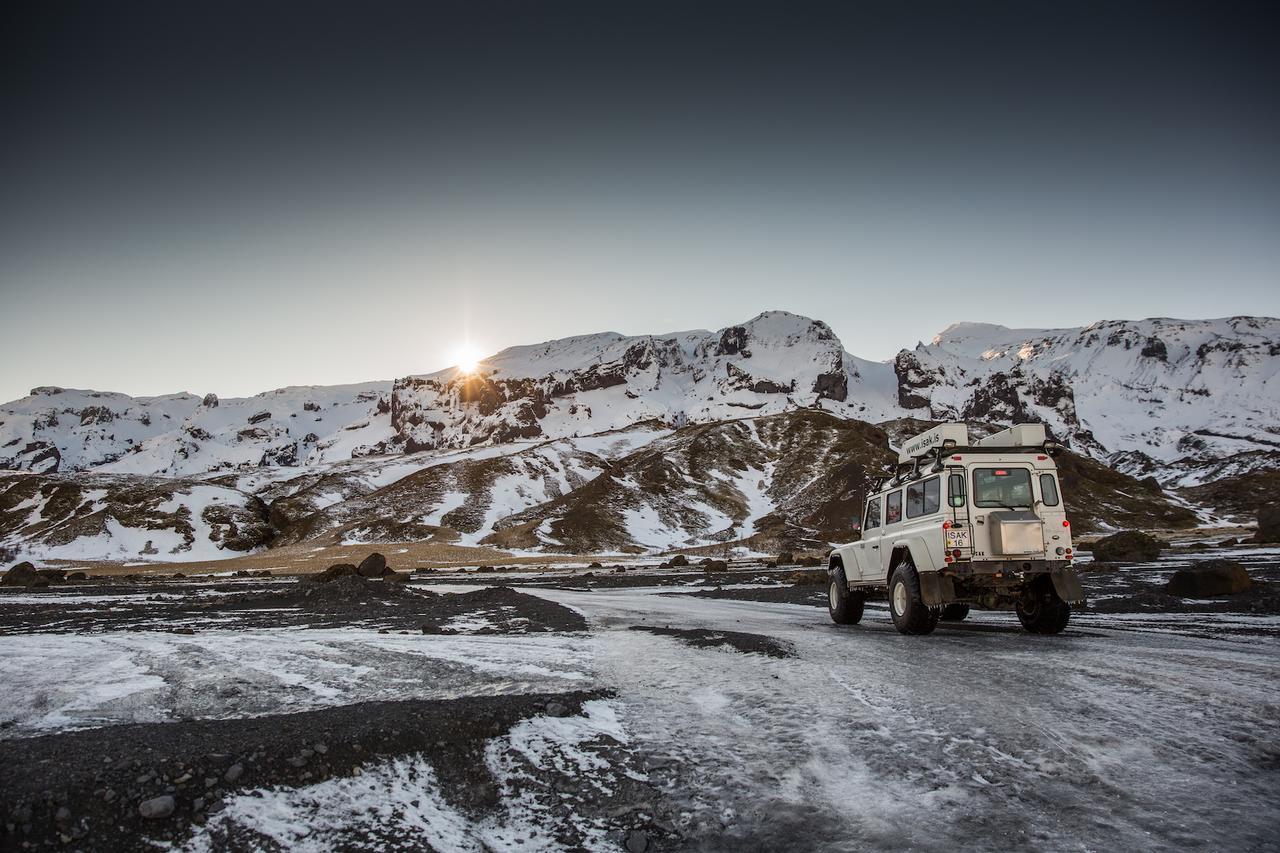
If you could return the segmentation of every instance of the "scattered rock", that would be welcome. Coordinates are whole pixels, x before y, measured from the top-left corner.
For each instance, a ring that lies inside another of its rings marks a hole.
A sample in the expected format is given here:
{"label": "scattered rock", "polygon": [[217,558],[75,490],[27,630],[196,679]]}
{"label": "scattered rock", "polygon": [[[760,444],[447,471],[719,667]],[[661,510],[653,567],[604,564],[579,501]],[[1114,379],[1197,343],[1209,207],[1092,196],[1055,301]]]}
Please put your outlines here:
{"label": "scattered rock", "polygon": [[676,554],[669,562],[669,567],[688,567],[689,562],[686,556],[682,554]]}
{"label": "scattered rock", "polygon": [[625,846],[628,853],[645,853],[649,847],[648,838],[644,831],[637,829],[632,829],[626,836]]}
{"label": "scattered rock", "polygon": [[599,562],[591,562],[588,566],[589,569],[602,569],[603,565]]}
{"label": "scattered rock", "polygon": [[823,559],[815,556],[802,556],[796,560],[796,565],[803,567],[817,567],[823,565]]}
{"label": "scattered rock", "polygon": [[0,579],[0,586],[29,586],[41,576],[30,562],[21,562],[9,569]]}
{"label": "scattered rock", "polygon": [[795,559],[793,553],[789,552],[782,552],[777,556],[776,563],[777,566],[789,565],[794,563]]}
{"label": "scattered rock", "polygon": [[1259,508],[1257,513],[1258,525],[1258,531],[1253,540],[1260,543],[1280,543],[1280,502],[1272,502]]}
{"label": "scattered rock", "polygon": [[227,769],[222,777],[227,784],[234,784],[240,779],[244,771],[243,764],[237,763]]}
{"label": "scattered rock", "polygon": [[66,574],[65,570],[53,568],[37,569],[37,574],[52,583],[61,583],[66,581]]}
{"label": "scattered rock", "polygon": [[826,586],[828,579],[827,574],[825,570],[812,570],[808,571],[798,571],[790,573],[784,576],[783,579],[793,584],[800,585],[811,585]]}
{"label": "scattered rock", "polygon": [[365,558],[358,566],[358,573],[362,576],[368,578],[381,578],[388,571],[386,558],[380,553],[374,552]]}
{"label": "scattered rock", "polygon": [[1160,540],[1140,531],[1123,531],[1099,540],[1093,544],[1091,550],[1094,560],[1105,562],[1152,562],[1158,558],[1164,545]]}
{"label": "scattered rock", "polygon": [[358,574],[358,568],[354,565],[345,563],[332,565],[327,569],[313,575],[306,576],[305,580],[315,583],[325,584],[341,577],[354,576]]}
{"label": "scattered rock", "polygon": [[1185,598],[1202,598],[1234,594],[1248,590],[1252,585],[1252,580],[1242,565],[1237,562],[1229,560],[1209,560],[1175,571],[1165,588],[1166,593]]}
{"label": "scattered rock", "polygon": [[557,701],[551,701],[546,706],[546,712],[548,716],[555,717],[568,717],[571,711],[563,704]]}
{"label": "scattered rock", "polygon": [[87,580],[88,578],[87,574],[82,571],[74,571],[67,574],[66,580],[71,581],[76,581]]}
{"label": "scattered rock", "polygon": [[151,799],[145,800],[139,804],[139,812],[142,817],[148,819],[162,819],[170,816],[175,812],[176,803],[173,795],[163,795]]}
{"label": "scattered rock", "polygon": [[706,559],[702,561],[701,566],[702,567],[709,571],[726,571],[728,567],[726,560]]}

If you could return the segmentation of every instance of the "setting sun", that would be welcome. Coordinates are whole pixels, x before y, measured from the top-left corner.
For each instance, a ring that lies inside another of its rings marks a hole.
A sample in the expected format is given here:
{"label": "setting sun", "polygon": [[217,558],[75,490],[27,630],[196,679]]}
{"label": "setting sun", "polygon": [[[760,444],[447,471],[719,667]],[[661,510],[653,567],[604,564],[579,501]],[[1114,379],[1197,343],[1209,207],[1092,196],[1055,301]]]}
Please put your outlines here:
{"label": "setting sun", "polygon": [[460,372],[469,374],[474,372],[478,369],[482,354],[478,349],[470,344],[463,344],[454,351],[453,357],[456,367]]}

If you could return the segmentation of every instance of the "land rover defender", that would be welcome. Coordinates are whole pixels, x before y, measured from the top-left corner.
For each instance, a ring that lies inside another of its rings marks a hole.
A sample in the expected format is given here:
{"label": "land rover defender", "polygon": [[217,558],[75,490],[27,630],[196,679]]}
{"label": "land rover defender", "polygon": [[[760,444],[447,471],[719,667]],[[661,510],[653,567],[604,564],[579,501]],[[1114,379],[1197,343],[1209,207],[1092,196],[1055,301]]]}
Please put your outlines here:
{"label": "land rover defender", "polygon": [[863,506],[861,540],[834,548],[829,557],[829,612],[834,623],[855,624],[861,620],[867,595],[887,589],[892,621],[901,634],[930,634],[941,620],[963,620],[971,609],[1014,610],[1025,629],[1036,634],[1058,634],[1068,625],[1071,604],[1084,602],[1084,594],[1074,569],[1071,536],[1054,458],[1062,451],[1039,424],[1020,424],[971,443],[964,423],[944,423],[905,442],[898,452],[898,463],[874,485]]}

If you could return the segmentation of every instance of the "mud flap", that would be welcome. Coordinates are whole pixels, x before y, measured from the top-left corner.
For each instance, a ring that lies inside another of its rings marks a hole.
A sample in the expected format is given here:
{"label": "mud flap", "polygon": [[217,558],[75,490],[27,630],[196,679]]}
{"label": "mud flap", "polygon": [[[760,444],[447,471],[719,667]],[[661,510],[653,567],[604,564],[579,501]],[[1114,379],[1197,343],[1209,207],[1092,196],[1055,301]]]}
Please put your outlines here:
{"label": "mud flap", "polygon": [[1051,570],[1051,577],[1054,588],[1060,598],[1072,604],[1084,603],[1086,597],[1076,572],[1072,567],[1062,567]]}
{"label": "mud flap", "polygon": [[938,607],[955,601],[955,596],[953,579],[949,576],[944,576],[934,572],[919,572],[918,576],[920,584],[922,603],[928,607]]}

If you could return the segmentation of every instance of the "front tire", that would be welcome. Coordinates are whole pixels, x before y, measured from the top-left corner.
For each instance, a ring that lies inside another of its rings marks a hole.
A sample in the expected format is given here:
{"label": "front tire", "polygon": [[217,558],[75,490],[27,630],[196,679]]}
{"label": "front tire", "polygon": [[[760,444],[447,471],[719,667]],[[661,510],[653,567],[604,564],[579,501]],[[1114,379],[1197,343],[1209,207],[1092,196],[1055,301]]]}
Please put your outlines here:
{"label": "front tire", "polygon": [[926,635],[932,633],[936,627],[940,616],[939,610],[927,607],[922,599],[918,574],[914,566],[907,562],[903,562],[893,572],[889,585],[890,612],[894,625],[900,633],[908,635]]}
{"label": "front tire", "polygon": [[1055,635],[1061,633],[1067,626],[1070,616],[1070,605],[1059,597],[1048,575],[1041,575],[1029,585],[1026,596],[1015,604],[1015,610],[1020,622],[1028,632],[1040,635]]}
{"label": "front tire", "polygon": [[842,566],[830,575],[828,602],[830,617],[835,624],[858,624],[863,616],[865,601],[865,594],[849,591]]}

